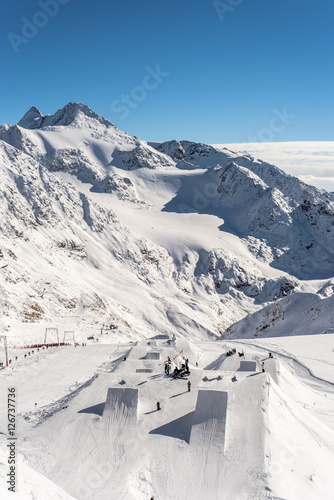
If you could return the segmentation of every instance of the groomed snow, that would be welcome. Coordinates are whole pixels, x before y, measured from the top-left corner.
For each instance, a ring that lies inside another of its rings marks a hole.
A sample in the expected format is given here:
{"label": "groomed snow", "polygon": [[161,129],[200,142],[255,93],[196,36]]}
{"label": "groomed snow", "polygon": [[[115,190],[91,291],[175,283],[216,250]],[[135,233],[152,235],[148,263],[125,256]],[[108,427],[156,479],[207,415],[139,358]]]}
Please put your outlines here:
{"label": "groomed snow", "polygon": [[[292,500],[332,498],[332,466],[334,455],[334,335],[322,335],[320,343],[318,336],[224,342],[191,342],[178,337],[174,346],[164,339],[126,344],[111,344],[55,348],[33,354],[35,359],[24,360],[1,373],[2,385],[18,387],[18,446],[20,456],[19,481],[19,498],[51,499],[146,500],[152,495],[157,499],[213,500],[282,498]],[[187,388],[187,381],[164,376],[164,365],[169,355],[173,359],[182,349],[182,353],[172,361],[172,368],[182,363],[182,356],[189,357],[191,392]],[[3,398],[1,404],[1,477],[3,482],[6,469],[6,406]],[[256,372],[239,371],[240,361],[245,359],[256,363]],[[118,402],[104,410],[109,390],[111,399],[116,397]],[[160,353],[160,360],[147,359],[147,352]],[[135,373],[138,368],[152,369],[152,373]],[[237,352],[230,357],[225,354],[235,347]],[[48,487],[48,497],[39,493]],[[162,410],[156,411],[157,400]],[[237,356],[243,350],[246,357]]]}

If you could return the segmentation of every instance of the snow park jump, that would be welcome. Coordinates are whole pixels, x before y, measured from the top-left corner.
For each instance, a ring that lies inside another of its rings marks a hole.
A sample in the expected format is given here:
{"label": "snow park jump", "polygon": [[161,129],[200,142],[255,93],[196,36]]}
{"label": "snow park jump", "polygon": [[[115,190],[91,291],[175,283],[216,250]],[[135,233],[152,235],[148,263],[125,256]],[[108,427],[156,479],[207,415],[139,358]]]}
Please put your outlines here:
{"label": "snow park jump", "polygon": [[226,425],[227,406],[228,398],[228,393],[223,391],[199,390],[197,400],[193,421],[190,440],[190,445],[198,447],[213,447],[218,448],[223,454],[224,448]]}
{"label": "snow park jump", "polygon": [[103,418],[108,425],[117,426],[119,432],[121,431],[121,427],[127,425],[125,424],[132,425],[137,421],[138,393],[138,389],[126,388],[109,388],[103,414]]}
{"label": "snow park jump", "polygon": [[254,372],[256,371],[256,361],[240,361],[240,366],[239,371]]}

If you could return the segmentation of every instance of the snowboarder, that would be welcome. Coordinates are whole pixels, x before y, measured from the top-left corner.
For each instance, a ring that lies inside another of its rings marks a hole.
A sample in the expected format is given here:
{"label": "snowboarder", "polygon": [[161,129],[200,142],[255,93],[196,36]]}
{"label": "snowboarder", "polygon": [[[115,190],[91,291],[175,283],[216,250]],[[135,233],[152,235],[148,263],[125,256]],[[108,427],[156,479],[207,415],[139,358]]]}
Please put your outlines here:
{"label": "snowboarder", "polygon": [[190,392],[191,388],[191,384],[190,379],[187,384],[188,388],[188,392]]}
{"label": "snowboarder", "polygon": [[262,372],[265,372],[265,369],[264,362],[262,362]]}
{"label": "snowboarder", "polygon": [[157,402],[157,411],[161,410],[160,403],[161,402]]}

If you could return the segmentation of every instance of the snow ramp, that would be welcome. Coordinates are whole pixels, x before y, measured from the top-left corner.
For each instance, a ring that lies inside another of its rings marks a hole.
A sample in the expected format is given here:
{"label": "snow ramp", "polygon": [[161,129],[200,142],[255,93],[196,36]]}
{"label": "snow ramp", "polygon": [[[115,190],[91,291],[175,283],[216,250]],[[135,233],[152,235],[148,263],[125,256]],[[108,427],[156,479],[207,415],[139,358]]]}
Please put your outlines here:
{"label": "snow ramp", "polygon": [[226,500],[269,499],[271,494],[266,490],[267,482],[265,473],[264,460],[268,452],[266,446],[268,432],[265,420],[267,416],[263,410],[268,400],[268,387],[267,383],[270,379],[266,373],[250,374],[230,388],[230,397],[227,392],[213,391],[199,391],[190,439],[188,468],[183,475],[186,479],[181,487],[181,498],[185,500],[200,500],[204,499],[217,500]]}
{"label": "snow ramp", "polygon": [[160,352],[147,352],[147,355],[146,353],[145,359],[156,360],[160,360]]}
{"label": "snow ramp", "polygon": [[256,361],[249,361],[244,360],[240,361],[240,367],[238,370],[238,371],[251,372],[256,372],[257,368]]}
{"label": "snow ramp", "polygon": [[209,446],[222,452],[224,451],[225,438],[228,395],[227,392],[211,390],[199,390],[194,414],[190,440],[190,444],[196,446]]}
{"label": "snow ramp", "polygon": [[103,414],[103,417],[107,424],[113,424],[119,429],[123,426],[129,424],[133,425],[137,419],[138,397],[138,389],[128,388],[109,388],[108,390],[107,397]]}
{"label": "snow ramp", "polygon": [[190,437],[188,461],[185,464],[186,469],[181,472],[185,480],[181,486],[181,491],[180,498],[186,500],[203,499],[207,498],[211,500],[230,500],[236,496],[225,496],[221,493],[226,490],[226,472],[224,472],[225,457],[224,453],[225,443],[226,421],[228,394],[227,392],[211,390],[199,390],[193,420]]}

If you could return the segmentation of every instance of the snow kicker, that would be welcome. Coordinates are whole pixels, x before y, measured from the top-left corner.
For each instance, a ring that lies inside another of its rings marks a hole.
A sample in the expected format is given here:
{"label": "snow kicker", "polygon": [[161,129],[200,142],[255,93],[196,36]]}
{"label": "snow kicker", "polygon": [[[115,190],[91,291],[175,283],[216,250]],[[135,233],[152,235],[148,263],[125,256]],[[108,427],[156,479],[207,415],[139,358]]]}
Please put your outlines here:
{"label": "snow kicker", "polygon": [[199,390],[197,400],[193,421],[190,440],[190,444],[201,447],[205,442],[207,447],[210,443],[215,447],[219,447],[223,452],[224,448],[226,425],[226,420],[228,396],[228,392],[209,390]]}

